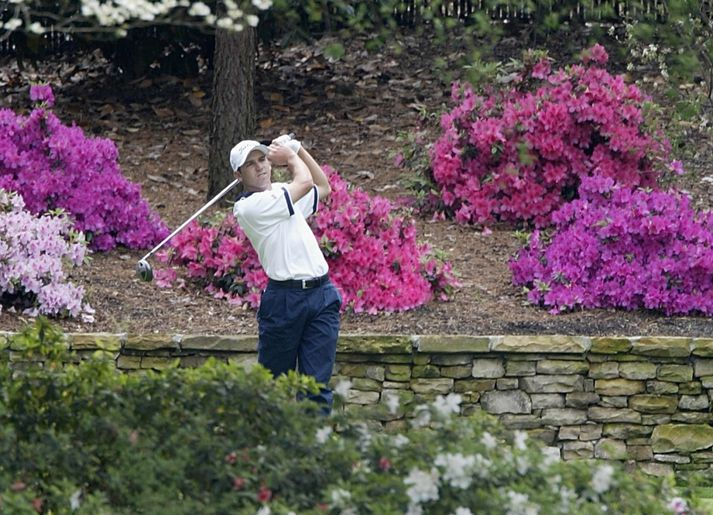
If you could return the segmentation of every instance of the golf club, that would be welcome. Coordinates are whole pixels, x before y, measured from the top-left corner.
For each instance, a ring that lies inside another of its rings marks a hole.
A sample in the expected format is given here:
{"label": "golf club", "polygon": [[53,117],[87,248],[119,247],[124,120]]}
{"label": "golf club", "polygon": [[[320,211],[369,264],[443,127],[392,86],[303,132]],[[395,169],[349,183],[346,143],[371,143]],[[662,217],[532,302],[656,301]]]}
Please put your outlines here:
{"label": "golf club", "polygon": [[[136,266],[136,274],[142,281],[149,282],[153,280],[153,271],[151,266],[147,260],[164,245],[183,229],[191,222],[228,193],[231,189],[237,185],[240,179],[236,179],[227,186],[206,204],[202,207],[170,234],[162,241],[139,260]],[[294,134],[290,133],[289,138],[294,140]],[[270,142],[260,142],[265,145],[270,145]]]}

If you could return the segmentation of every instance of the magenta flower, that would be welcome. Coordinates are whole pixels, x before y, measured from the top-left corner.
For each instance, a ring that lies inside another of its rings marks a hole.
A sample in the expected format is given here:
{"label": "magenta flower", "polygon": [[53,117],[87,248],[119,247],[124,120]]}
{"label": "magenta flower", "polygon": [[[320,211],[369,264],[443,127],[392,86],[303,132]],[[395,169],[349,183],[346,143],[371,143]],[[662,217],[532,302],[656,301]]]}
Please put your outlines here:
{"label": "magenta flower", "polygon": [[52,90],[51,86],[47,84],[41,85],[30,85],[30,97],[33,102],[44,103],[46,107],[50,108],[54,106],[55,99]]}

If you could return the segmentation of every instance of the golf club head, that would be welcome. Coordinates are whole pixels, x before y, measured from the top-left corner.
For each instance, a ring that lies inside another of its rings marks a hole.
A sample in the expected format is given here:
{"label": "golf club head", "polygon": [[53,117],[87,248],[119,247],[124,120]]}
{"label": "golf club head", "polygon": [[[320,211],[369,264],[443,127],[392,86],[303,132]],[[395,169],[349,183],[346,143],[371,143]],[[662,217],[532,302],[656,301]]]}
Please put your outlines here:
{"label": "golf club head", "polygon": [[147,282],[151,282],[153,278],[153,272],[151,266],[147,261],[142,259],[137,264],[136,269],[136,273],[139,278],[143,281]]}

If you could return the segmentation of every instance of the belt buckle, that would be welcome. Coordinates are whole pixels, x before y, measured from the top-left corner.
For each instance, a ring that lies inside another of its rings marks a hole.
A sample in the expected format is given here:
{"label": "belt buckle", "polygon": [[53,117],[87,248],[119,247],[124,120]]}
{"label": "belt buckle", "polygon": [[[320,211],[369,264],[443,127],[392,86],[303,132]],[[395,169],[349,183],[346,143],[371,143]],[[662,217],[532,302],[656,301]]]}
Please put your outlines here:
{"label": "belt buckle", "polygon": [[307,284],[308,280],[307,279],[303,279],[301,280],[302,284],[302,289],[306,289],[308,288]]}

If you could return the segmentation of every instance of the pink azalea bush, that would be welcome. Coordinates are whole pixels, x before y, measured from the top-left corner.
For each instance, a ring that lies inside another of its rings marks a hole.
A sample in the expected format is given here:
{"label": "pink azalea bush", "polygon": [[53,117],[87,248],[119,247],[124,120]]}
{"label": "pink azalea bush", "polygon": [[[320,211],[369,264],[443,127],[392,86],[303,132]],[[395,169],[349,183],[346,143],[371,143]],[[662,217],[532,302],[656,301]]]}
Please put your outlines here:
{"label": "pink azalea bush", "polygon": [[[343,295],[345,309],[371,313],[401,311],[415,308],[433,299],[448,300],[458,285],[450,263],[443,260],[427,245],[419,244],[416,239],[416,226],[412,219],[395,214],[393,204],[385,198],[371,197],[362,190],[349,187],[332,168],[325,167],[333,192],[309,220],[330,267],[330,277]],[[256,254],[232,215],[227,215],[218,225],[193,223],[173,239],[169,250],[157,256],[164,262],[185,268],[185,276],[201,281],[212,294],[238,304],[245,302],[254,308],[258,305],[261,291],[267,284],[267,278],[261,268]],[[175,267],[156,271],[155,277],[159,286],[169,286],[179,280]]]}
{"label": "pink azalea bush", "polygon": [[521,68],[510,76],[507,89],[478,96],[471,87],[453,84],[453,99],[458,105],[441,118],[442,134],[431,150],[431,171],[438,193],[431,196],[431,203],[461,223],[526,222],[541,227],[550,224],[552,214],[566,202],[577,197],[580,181],[589,176],[610,178],[617,183],[631,187],[655,187],[668,160],[669,146],[665,138],[647,132],[642,105],[647,99],[635,85],[628,85],[622,76],[611,76],[604,67],[609,57],[603,47],[597,45],[583,53],[583,63],[562,69],[552,70],[549,61],[528,53]]}
{"label": "pink azalea bush", "polygon": [[118,152],[112,140],[101,138],[87,138],[80,128],[63,124],[49,108],[55,102],[50,86],[31,86],[31,100],[43,103],[27,116],[19,115],[8,109],[0,109],[0,188],[20,192],[29,211],[36,215],[60,208],[72,215],[78,229],[86,234],[93,249],[104,251],[121,244],[129,248],[147,248],[159,241],[167,234],[167,228],[141,196],[140,186],[129,181],[122,176],[118,161]]}
{"label": "pink azalea bush", "polygon": [[86,245],[83,234],[72,229],[72,222],[65,214],[59,213],[46,214],[39,217],[34,216],[27,211],[22,197],[15,193],[0,189],[0,308],[21,309],[25,315],[36,316],[42,314],[52,316],[81,316],[85,321],[92,322],[94,310],[83,301],[84,291],[81,286],[75,286],[67,280],[65,265],[79,266],[84,262]]}
{"label": "pink azalea bush", "polygon": [[713,315],[713,211],[696,213],[686,195],[674,191],[666,192],[630,188],[617,185],[609,176],[583,179],[580,189],[581,198],[564,206],[552,215],[554,226],[551,236],[536,230],[531,236],[529,243],[510,264],[514,283],[527,287],[529,301],[551,308],[553,312],[581,308],[621,308],[632,310],[643,308],[662,311],[667,315],[697,313]]}

